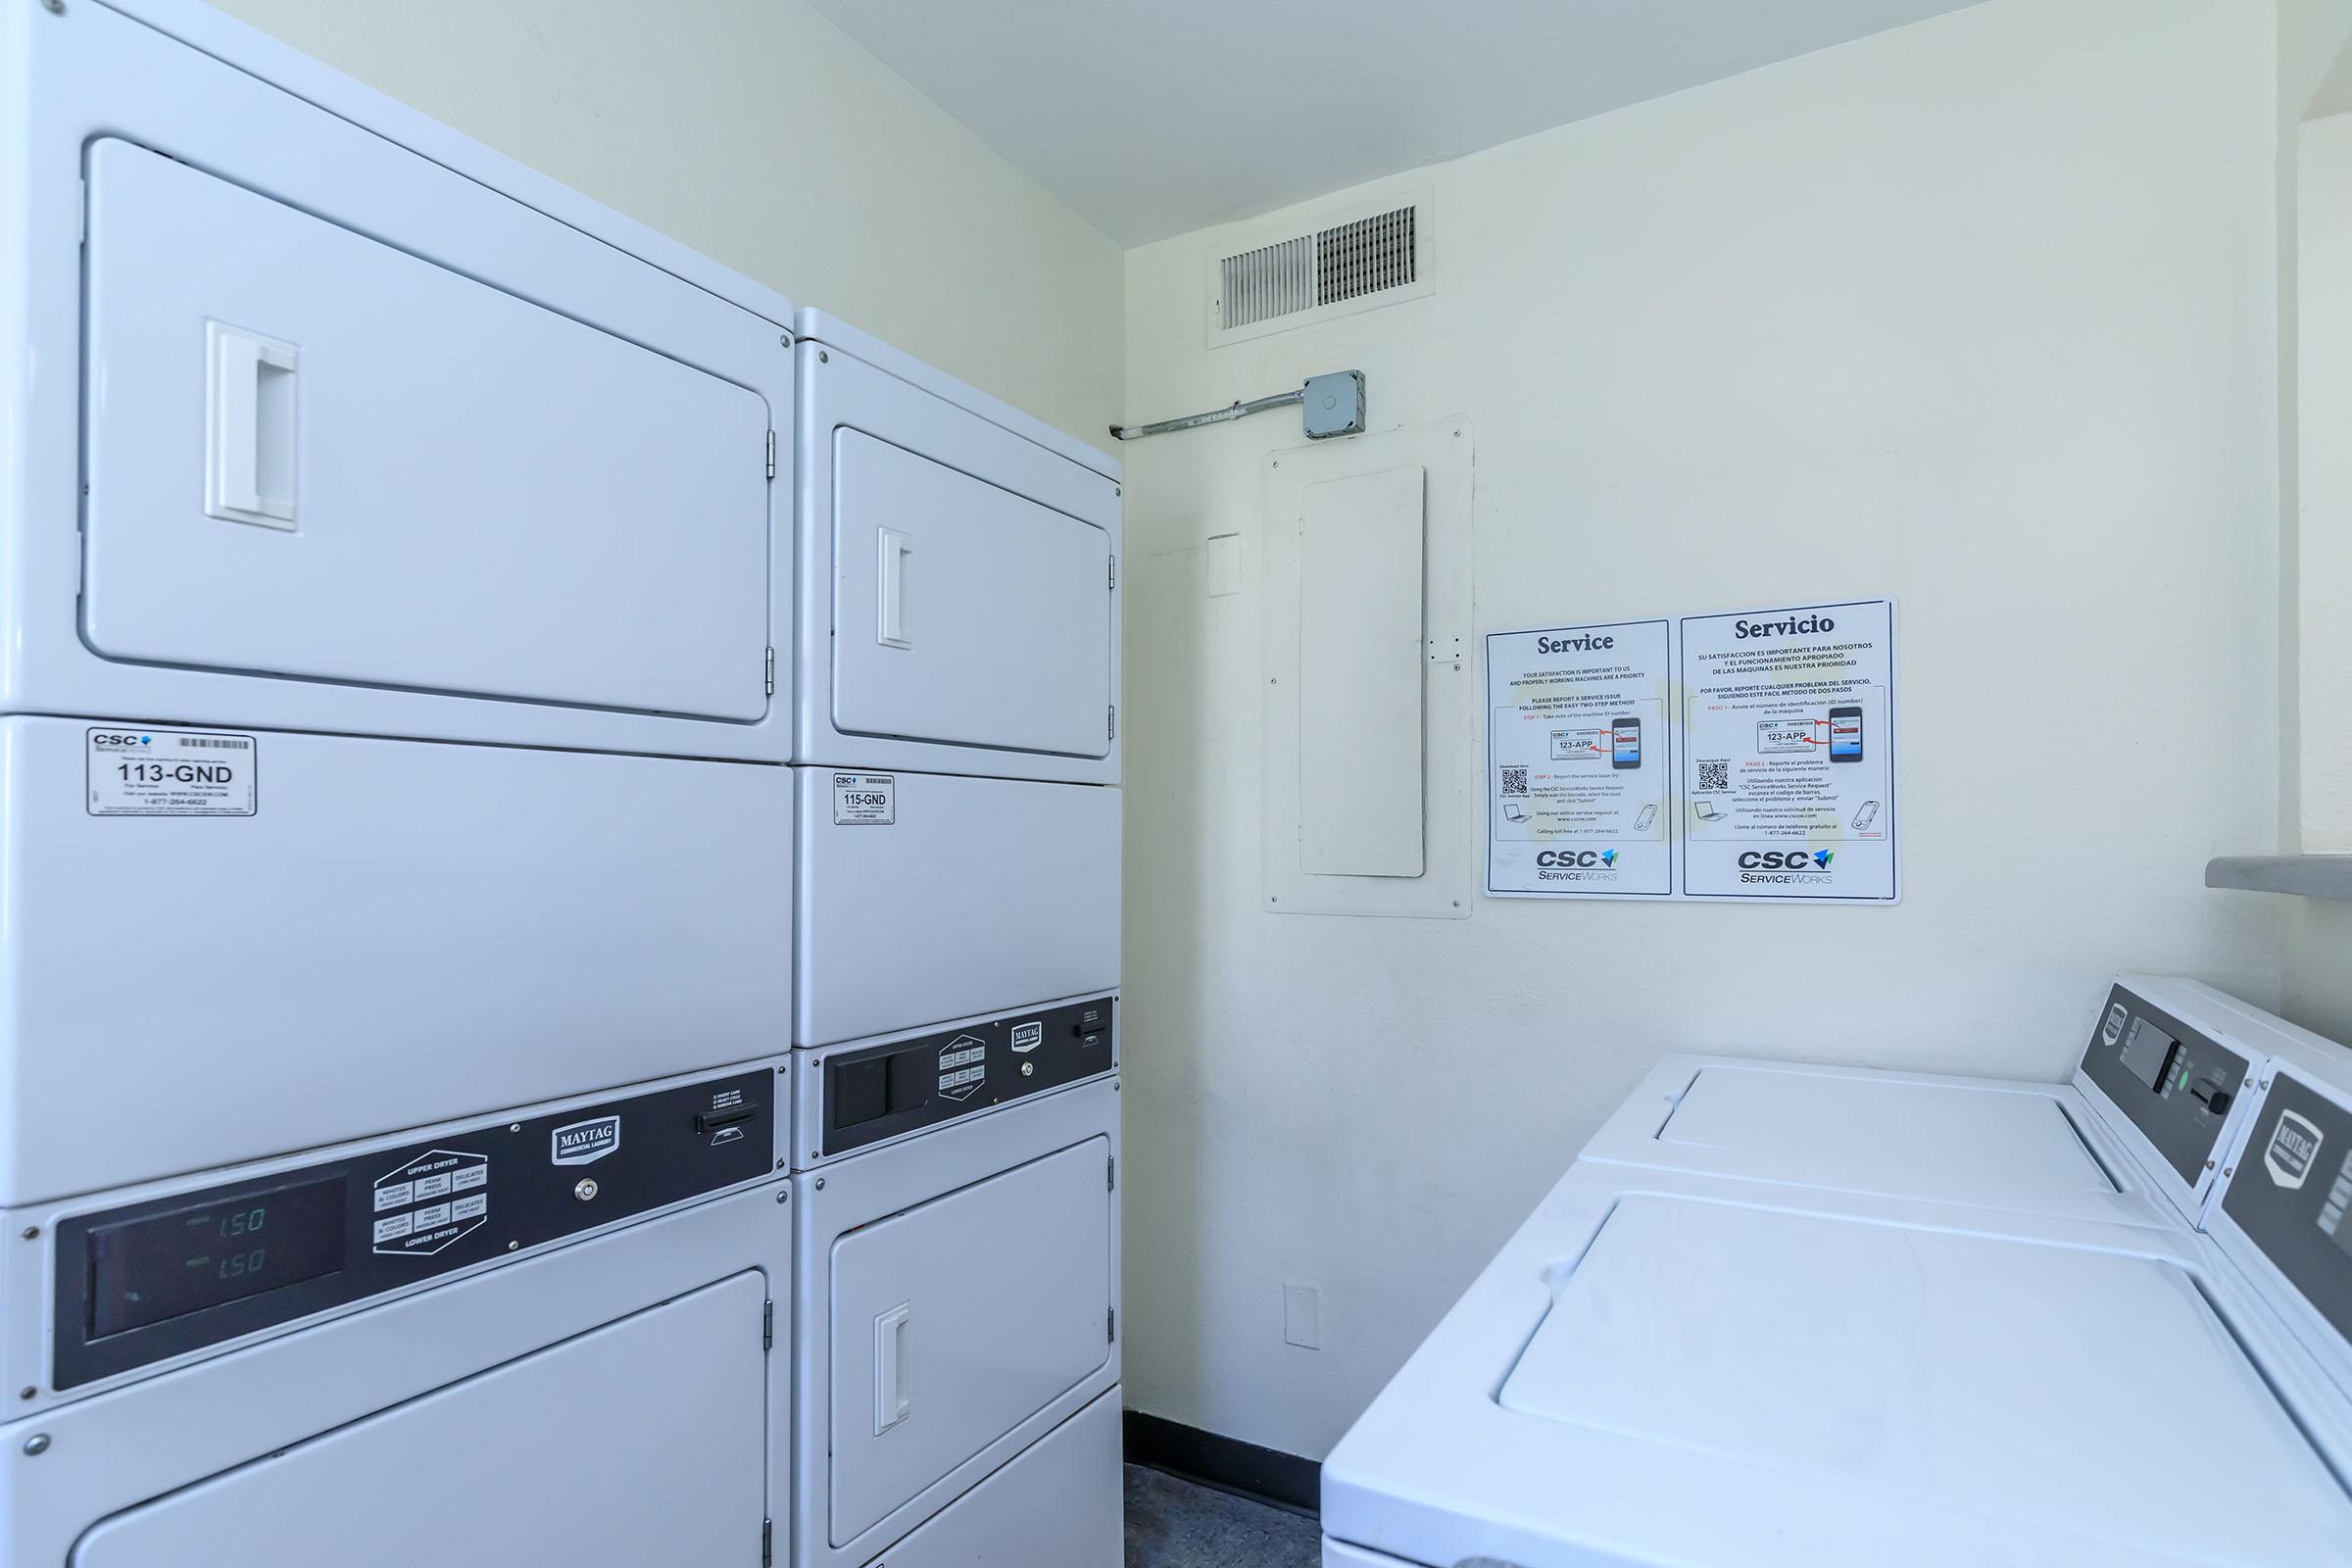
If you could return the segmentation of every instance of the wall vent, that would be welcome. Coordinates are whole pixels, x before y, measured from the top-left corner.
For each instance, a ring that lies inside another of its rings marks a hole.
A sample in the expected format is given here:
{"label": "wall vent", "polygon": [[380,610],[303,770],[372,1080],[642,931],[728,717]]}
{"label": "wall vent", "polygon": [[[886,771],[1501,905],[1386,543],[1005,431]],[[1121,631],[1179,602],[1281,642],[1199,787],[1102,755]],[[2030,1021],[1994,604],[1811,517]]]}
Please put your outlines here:
{"label": "wall vent", "polygon": [[1425,203],[1416,201],[1354,213],[1309,230],[1255,244],[1215,259],[1211,267],[1208,328],[1211,343],[1249,337],[1429,292]]}

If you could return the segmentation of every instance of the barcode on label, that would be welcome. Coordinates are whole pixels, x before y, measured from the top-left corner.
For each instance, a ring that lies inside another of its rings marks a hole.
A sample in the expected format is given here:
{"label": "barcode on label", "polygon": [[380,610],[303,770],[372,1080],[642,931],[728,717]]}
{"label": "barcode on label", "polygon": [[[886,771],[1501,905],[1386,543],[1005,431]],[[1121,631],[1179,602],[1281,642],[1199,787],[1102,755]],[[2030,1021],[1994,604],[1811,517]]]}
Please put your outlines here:
{"label": "barcode on label", "polygon": [[192,748],[242,750],[250,749],[251,742],[242,738],[222,738],[192,736],[179,736],[179,745]]}
{"label": "barcode on label", "polygon": [[1501,794],[1505,797],[1524,797],[1528,794],[1527,766],[1505,766],[1501,768]]}
{"label": "barcode on label", "polygon": [[1729,763],[1728,760],[1702,760],[1697,762],[1698,789],[1703,792],[1729,791]]}

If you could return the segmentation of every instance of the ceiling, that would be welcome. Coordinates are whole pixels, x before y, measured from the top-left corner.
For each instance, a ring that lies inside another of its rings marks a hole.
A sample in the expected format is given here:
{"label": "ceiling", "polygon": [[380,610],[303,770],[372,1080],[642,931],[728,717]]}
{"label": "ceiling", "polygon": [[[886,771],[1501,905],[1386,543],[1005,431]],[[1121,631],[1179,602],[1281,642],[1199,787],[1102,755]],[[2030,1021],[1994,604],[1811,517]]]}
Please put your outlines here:
{"label": "ceiling", "polygon": [[1113,240],[1127,246],[1257,213],[1957,9],[1970,0],[811,0],[819,11]]}

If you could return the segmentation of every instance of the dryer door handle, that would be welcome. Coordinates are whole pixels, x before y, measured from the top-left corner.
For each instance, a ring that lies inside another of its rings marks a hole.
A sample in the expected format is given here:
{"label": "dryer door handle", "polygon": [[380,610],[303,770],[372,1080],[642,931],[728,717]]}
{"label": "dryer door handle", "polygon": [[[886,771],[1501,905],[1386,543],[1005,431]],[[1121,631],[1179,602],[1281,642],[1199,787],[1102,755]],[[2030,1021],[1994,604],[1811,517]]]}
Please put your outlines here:
{"label": "dryer door handle", "polygon": [[910,1302],[902,1302],[874,1318],[874,1432],[877,1437],[906,1419],[910,1412],[910,1387],[908,1369]]}

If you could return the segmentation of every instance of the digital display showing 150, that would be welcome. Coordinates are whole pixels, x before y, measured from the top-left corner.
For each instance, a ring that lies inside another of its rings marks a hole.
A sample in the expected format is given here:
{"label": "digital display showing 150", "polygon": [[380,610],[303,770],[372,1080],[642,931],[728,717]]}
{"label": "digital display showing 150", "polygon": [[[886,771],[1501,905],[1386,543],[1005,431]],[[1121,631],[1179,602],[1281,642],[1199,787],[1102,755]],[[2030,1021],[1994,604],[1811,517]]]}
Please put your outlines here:
{"label": "digital display showing 150", "polygon": [[337,1177],[241,1193],[232,1198],[131,1220],[93,1231],[89,1237],[91,1339],[103,1338],[336,1272],[344,1262],[344,1180]]}

